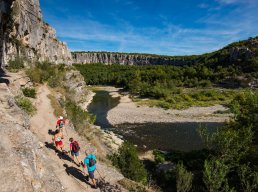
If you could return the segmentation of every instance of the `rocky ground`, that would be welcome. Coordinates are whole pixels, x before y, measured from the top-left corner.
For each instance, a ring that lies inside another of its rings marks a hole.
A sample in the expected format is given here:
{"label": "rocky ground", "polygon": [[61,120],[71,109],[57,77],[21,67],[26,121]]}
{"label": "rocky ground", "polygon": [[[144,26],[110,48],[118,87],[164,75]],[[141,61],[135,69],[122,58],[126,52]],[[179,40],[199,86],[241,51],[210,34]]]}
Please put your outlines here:
{"label": "rocky ground", "polygon": [[[1,152],[0,165],[0,178],[1,191],[11,192],[12,191],[40,191],[44,192],[57,191],[111,191],[118,191],[114,187],[118,180],[123,179],[123,176],[113,168],[104,163],[98,161],[98,171],[95,176],[100,180],[100,175],[105,178],[106,182],[102,184],[100,189],[91,189],[90,185],[86,182],[82,168],[77,166],[69,161],[69,156],[66,155],[62,156],[58,155],[52,147],[51,142],[52,135],[49,135],[49,129],[54,130],[56,118],[53,114],[53,109],[47,96],[50,92],[47,86],[42,86],[38,87],[37,99],[34,100],[37,110],[37,114],[30,118],[27,114],[17,107],[14,100],[14,95],[20,92],[20,87],[29,83],[28,79],[21,74],[8,74],[7,77],[1,77],[1,82],[6,82],[0,84],[0,134],[1,138],[0,143]],[[73,137],[77,139],[82,147],[81,151],[85,151],[85,146],[89,143],[83,138],[82,138],[72,129],[68,126],[64,141],[66,150],[68,150],[68,137]],[[9,86],[5,84],[9,82]]]}

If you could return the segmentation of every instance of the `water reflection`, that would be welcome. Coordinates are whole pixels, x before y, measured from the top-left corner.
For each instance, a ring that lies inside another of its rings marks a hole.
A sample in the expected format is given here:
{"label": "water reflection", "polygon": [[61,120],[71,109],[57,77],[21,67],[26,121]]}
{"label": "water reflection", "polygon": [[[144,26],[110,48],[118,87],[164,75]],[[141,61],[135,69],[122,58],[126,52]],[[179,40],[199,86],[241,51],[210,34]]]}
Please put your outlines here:
{"label": "water reflection", "polygon": [[[108,111],[118,105],[120,98],[115,98],[111,97],[107,91],[97,91],[94,97],[92,102],[88,108],[89,112],[94,113],[97,117],[95,124],[102,127],[102,128],[109,129],[118,134],[122,136],[127,140],[137,145],[139,149],[144,150],[155,149],[166,150],[164,151],[175,150],[188,151],[200,149],[204,147],[204,145],[197,131],[200,125],[200,123],[191,122],[181,123],[154,123],[132,124],[129,123],[118,125],[114,127],[109,123],[107,119],[107,115]],[[201,123],[203,126],[207,126],[208,130],[212,132],[218,127],[223,124],[219,123]]]}

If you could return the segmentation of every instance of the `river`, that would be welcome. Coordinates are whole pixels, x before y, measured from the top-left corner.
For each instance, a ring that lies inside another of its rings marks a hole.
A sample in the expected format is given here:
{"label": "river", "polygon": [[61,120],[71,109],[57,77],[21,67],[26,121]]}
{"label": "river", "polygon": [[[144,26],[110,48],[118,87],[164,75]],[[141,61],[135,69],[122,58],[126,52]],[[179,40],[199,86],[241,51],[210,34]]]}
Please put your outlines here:
{"label": "river", "polygon": [[95,124],[99,126],[103,129],[111,130],[115,133],[121,136],[125,139],[129,141],[138,146],[138,149],[143,151],[148,150],[158,149],[166,151],[175,150],[186,151],[197,150],[205,147],[199,135],[197,130],[201,125],[207,127],[210,132],[214,131],[218,127],[223,123],[212,123],[208,122],[198,123],[194,122],[170,123],[140,123],[134,124],[126,123],[113,126],[108,122],[107,118],[107,114],[109,110],[115,107],[119,104],[119,97],[117,98],[111,97],[108,91],[100,90],[95,92],[96,93],[92,101],[88,107],[88,111],[96,115],[97,117]]}

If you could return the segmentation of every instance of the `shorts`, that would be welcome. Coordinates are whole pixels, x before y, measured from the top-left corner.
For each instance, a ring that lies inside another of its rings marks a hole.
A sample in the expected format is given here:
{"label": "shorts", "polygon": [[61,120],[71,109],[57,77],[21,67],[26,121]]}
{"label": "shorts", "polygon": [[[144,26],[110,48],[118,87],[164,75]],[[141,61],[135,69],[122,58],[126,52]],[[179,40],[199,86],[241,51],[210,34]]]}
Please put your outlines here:
{"label": "shorts", "polygon": [[63,144],[63,142],[61,141],[55,141],[56,148],[58,146],[62,146]]}
{"label": "shorts", "polygon": [[80,151],[76,152],[71,151],[71,155],[73,156],[77,156],[78,157],[79,156],[79,152]]}
{"label": "shorts", "polygon": [[87,172],[89,173],[89,177],[92,179],[94,179],[94,172],[95,170]]}

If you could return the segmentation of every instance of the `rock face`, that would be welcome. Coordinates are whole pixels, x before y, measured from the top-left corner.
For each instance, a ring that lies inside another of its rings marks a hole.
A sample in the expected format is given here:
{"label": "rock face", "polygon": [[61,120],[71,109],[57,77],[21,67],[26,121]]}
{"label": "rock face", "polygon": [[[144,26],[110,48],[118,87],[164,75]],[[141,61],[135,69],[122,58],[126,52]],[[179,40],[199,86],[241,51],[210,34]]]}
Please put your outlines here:
{"label": "rock face", "polygon": [[[0,184],[2,192],[8,192],[12,191],[21,192],[53,191],[51,192],[58,191],[58,192],[65,191],[60,181],[52,170],[51,160],[49,158],[42,147],[44,144],[40,143],[33,133],[29,129],[29,118],[27,114],[17,107],[14,100],[13,92],[16,92],[15,87],[20,87],[13,84],[20,83],[14,79],[10,81],[10,86],[8,86],[4,83],[0,83],[0,137],[1,135],[0,146],[1,151],[0,160]],[[14,88],[12,91],[11,88]]]}
{"label": "rock face", "polygon": [[230,49],[230,61],[232,62],[239,61],[237,60],[242,59],[244,61],[246,61],[250,59],[254,56],[254,53],[247,47],[234,47]]}
{"label": "rock face", "polygon": [[71,54],[65,43],[61,42],[56,39],[56,33],[53,28],[43,21],[42,15],[39,4],[39,0],[1,0],[0,5],[0,59],[2,67],[9,64],[8,63],[9,60],[13,60],[17,57],[22,57],[29,61],[48,61],[56,64],[61,63],[69,64],[73,62],[71,62]]}
{"label": "rock face", "polygon": [[179,65],[184,65],[193,64],[194,62],[195,61],[186,57],[173,57],[165,56],[142,54],[131,54],[123,53],[101,52],[74,52],[72,53],[73,57],[73,62],[77,64],[89,64],[93,63],[110,64],[132,65],[146,65],[150,64],[154,65],[157,64],[176,65],[181,66]]}

